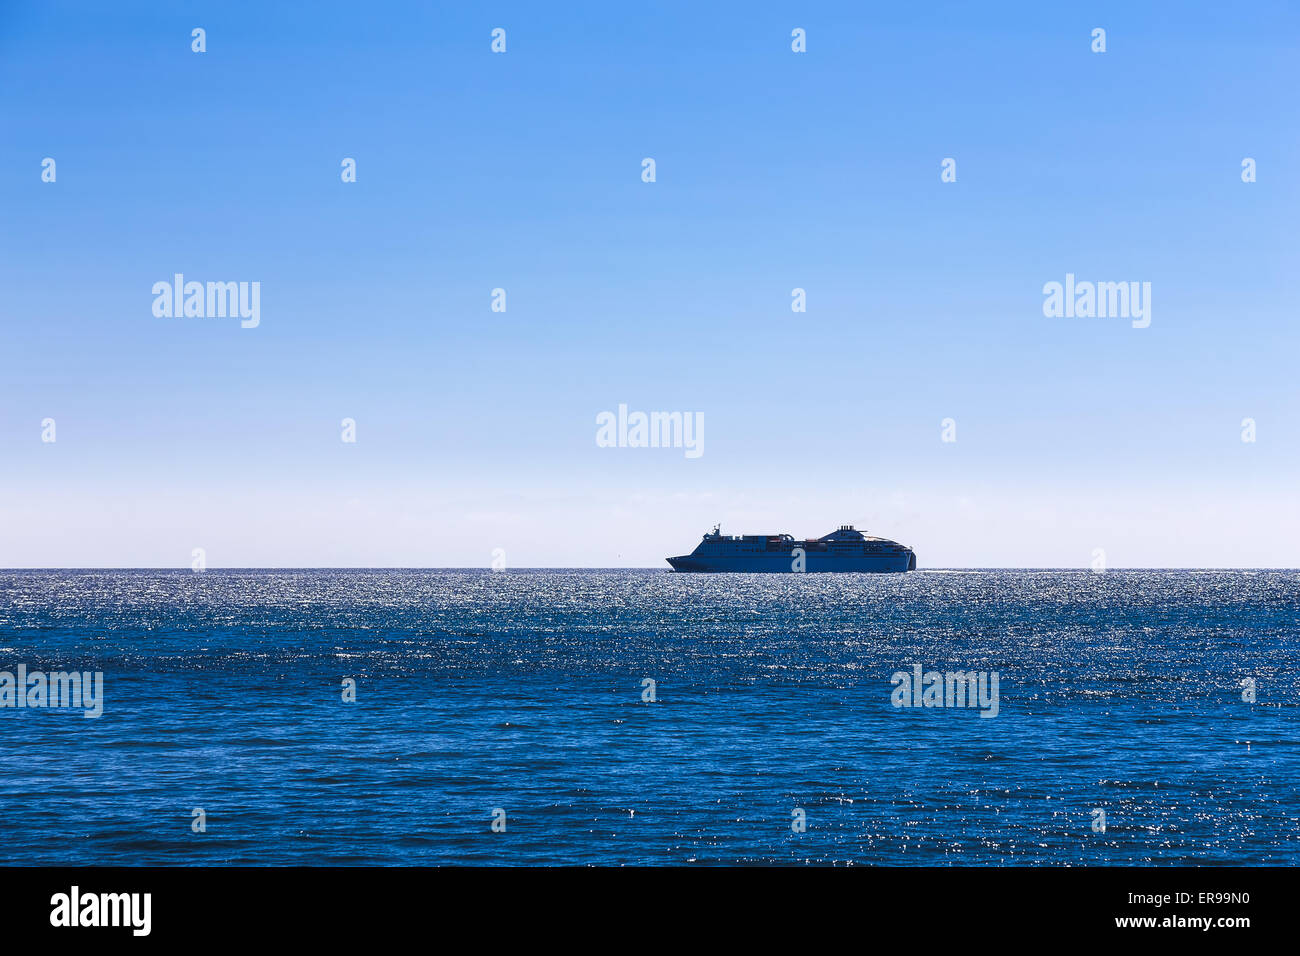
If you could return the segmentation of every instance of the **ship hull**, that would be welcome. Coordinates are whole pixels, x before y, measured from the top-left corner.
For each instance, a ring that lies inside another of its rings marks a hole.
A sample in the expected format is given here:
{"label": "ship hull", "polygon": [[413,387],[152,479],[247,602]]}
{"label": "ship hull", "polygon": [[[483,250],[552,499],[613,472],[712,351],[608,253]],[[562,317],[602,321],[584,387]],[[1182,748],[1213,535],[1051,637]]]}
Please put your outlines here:
{"label": "ship hull", "polygon": [[[678,572],[706,573],[794,573],[793,562],[790,554],[767,554],[713,555],[687,555],[667,558],[668,563]],[[804,556],[805,573],[847,572],[866,573],[900,573],[915,569],[915,557],[911,551],[856,555],[834,555],[809,553]]]}

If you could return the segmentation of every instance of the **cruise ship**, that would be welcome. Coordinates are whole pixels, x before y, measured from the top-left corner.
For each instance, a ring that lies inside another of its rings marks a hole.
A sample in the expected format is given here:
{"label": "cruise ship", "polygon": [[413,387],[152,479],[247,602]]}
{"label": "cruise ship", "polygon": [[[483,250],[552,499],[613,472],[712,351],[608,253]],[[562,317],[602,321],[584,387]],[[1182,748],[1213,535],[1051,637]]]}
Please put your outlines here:
{"label": "cruise ship", "polygon": [[705,535],[692,554],[665,558],[676,572],[788,573],[793,572],[904,572],[916,569],[915,553],[909,548],[889,539],[865,535],[850,525],[843,525],[837,530],[819,538],[796,541],[790,534],[733,536],[721,534],[719,525]]}

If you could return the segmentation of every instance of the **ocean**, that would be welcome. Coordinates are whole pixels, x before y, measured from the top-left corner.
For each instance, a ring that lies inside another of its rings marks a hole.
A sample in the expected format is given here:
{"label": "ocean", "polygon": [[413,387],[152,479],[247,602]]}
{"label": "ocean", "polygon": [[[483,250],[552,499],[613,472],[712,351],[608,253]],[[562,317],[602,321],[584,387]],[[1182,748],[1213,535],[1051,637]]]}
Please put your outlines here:
{"label": "ocean", "polygon": [[[895,575],[687,575],[655,570],[354,570],[0,571],[0,672],[102,672],[101,716],[78,707],[6,706],[0,694],[0,863],[138,865],[539,865],[784,864],[923,865],[1294,864],[1300,861],[1300,571],[925,571]],[[949,695],[924,700],[911,675],[983,674],[984,704]]]}

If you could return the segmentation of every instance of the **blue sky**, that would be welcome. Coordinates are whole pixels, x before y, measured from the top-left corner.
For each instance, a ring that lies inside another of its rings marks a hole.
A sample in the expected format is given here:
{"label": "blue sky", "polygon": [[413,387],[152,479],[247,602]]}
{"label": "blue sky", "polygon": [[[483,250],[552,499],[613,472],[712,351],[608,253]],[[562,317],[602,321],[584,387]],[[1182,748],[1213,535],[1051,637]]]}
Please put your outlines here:
{"label": "blue sky", "polygon": [[[499,547],[511,566],[660,566],[718,520],[726,530],[815,536],[847,521],[915,546],[922,566],[1088,566],[1097,547],[1111,566],[1299,566],[1296,248],[1300,15],[1289,3],[1254,3],[1248,16],[1220,4],[857,4],[449,5],[77,4],[9,2],[0,12],[0,566],[187,566],[199,546],[212,566],[485,566]],[[1042,287],[1070,272],[1082,279],[1152,283],[1152,326],[1136,330],[1123,318],[1045,318]],[[153,316],[151,285],[180,271],[192,280],[261,282],[261,323]],[[618,407],[702,413],[706,451],[596,447],[595,415]],[[357,159],[357,183],[340,182],[342,158]],[[357,443],[339,441],[342,418],[357,420]],[[1258,182],[1241,182],[1242,158],[1257,160]],[[490,52],[494,27],[507,30],[507,53]],[[790,311],[792,288],[807,290],[807,312]],[[790,51],[793,28],[807,30],[807,53]],[[207,30],[207,52],[191,52],[192,28]],[[957,182],[939,181],[944,158],[956,159]],[[1107,30],[1107,52],[1091,52],[1093,28]],[[56,159],[57,181],[41,182],[42,158]],[[656,182],[641,182],[642,158],[656,159]],[[489,309],[496,287],[507,289],[507,312]],[[56,419],[57,441],[41,442],[44,418]],[[939,440],[947,417],[957,421],[957,442]],[[1241,441],[1243,418],[1256,420],[1257,441]]]}

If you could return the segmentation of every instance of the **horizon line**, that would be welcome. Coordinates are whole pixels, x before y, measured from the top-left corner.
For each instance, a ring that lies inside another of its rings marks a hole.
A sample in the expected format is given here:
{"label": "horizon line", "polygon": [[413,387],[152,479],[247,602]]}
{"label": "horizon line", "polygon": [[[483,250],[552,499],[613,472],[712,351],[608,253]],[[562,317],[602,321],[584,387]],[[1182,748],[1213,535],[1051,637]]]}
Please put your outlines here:
{"label": "horizon line", "polygon": [[788,574],[792,575],[857,574],[880,576],[951,571],[1075,571],[1098,575],[1118,571],[1298,571],[1300,566],[1134,566],[1112,567],[1098,570],[1085,566],[964,566],[919,568],[904,572],[834,571],[826,572],[679,572],[670,567],[648,566],[520,566],[498,569],[480,565],[466,566],[378,566],[346,565],[304,566],[230,566],[208,567],[201,571],[179,566],[37,566],[0,568],[0,573],[39,571],[164,571],[185,572],[196,575],[217,571],[430,571],[481,572],[495,574],[525,571],[656,571],[664,573],[703,576],[722,574]]}

